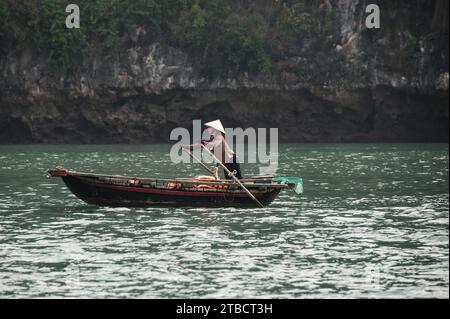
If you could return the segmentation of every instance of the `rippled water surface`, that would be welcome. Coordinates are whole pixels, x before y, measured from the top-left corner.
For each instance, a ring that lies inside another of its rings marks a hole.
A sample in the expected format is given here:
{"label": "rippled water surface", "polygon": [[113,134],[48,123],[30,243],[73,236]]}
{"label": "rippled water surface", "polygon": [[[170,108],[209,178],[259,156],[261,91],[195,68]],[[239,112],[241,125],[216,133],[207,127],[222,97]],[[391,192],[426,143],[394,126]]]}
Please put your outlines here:
{"label": "rippled water surface", "polygon": [[[304,177],[306,191],[301,197],[290,191],[283,192],[269,208],[246,210],[239,209],[149,208],[143,209],[103,208],[87,205],[71,194],[59,178],[46,178],[46,170],[60,164],[73,169],[119,174],[170,177],[185,177],[202,172],[195,165],[171,164],[168,145],[112,145],[72,146],[66,145],[0,146],[0,297],[168,298],[224,298],[259,297],[270,298],[449,297],[449,222],[448,145],[286,145],[280,146],[279,175]],[[244,165],[244,174],[258,174],[258,168],[254,165]]]}

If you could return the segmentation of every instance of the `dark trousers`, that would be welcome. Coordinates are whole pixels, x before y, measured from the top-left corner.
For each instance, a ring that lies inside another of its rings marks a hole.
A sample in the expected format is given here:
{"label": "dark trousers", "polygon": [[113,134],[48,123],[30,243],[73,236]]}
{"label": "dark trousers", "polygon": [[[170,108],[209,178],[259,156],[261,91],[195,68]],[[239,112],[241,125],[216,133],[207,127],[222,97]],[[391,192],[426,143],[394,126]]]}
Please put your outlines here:
{"label": "dark trousers", "polygon": [[[236,171],[235,177],[238,179],[242,179],[241,171],[239,162],[238,161],[235,154],[234,154],[232,159],[233,160],[227,163],[225,162],[223,163],[226,168],[231,172]],[[226,179],[232,179],[225,170],[224,171],[224,172]]]}

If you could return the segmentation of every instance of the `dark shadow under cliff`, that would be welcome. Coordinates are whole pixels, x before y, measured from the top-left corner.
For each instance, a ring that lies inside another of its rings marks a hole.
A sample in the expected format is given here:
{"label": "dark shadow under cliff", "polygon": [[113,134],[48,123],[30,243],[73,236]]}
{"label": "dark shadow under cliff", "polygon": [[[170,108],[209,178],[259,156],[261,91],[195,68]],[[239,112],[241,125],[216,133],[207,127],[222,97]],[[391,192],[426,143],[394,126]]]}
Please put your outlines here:
{"label": "dark shadow under cliff", "polygon": [[373,89],[355,89],[336,93],[331,91],[311,92],[307,90],[279,91],[255,89],[233,90],[227,89],[205,90],[168,90],[163,93],[132,96],[105,95],[100,98],[85,98],[71,99],[61,94],[53,99],[42,97],[32,100],[1,98],[0,103],[6,106],[0,110],[0,143],[160,143],[169,142],[170,131],[176,127],[192,128],[192,120],[199,119],[203,121],[220,118],[226,127],[263,127],[268,128],[275,127],[279,129],[279,141],[288,143],[321,142],[448,142],[448,94],[436,95],[416,94],[386,87],[378,87]]}

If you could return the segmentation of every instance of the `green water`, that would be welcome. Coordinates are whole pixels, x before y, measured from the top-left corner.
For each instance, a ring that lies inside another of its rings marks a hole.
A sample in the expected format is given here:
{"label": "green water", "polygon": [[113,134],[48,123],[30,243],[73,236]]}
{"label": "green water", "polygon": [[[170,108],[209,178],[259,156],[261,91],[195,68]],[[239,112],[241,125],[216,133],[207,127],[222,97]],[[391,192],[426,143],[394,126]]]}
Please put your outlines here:
{"label": "green water", "polygon": [[[304,177],[305,192],[301,197],[292,192],[283,192],[269,208],[249,210],[234,209],[154,208],[141,209],[103,208],[88,205],[74,197],[58,178],[46,178],[46,170],[62,164],[68,168],[108,173],[168,177],[184,177],[203,172],[194,165],[172,164],[169,160],[169,145],[52,145],[0,146],[0,298],[40,297],[221,298],[261,297],[266,298],[372,298],[449,297],[449,224],[448,145],[280,145],[279,175]],[[258,174],[258,166],[244,165],[244,175]]]}

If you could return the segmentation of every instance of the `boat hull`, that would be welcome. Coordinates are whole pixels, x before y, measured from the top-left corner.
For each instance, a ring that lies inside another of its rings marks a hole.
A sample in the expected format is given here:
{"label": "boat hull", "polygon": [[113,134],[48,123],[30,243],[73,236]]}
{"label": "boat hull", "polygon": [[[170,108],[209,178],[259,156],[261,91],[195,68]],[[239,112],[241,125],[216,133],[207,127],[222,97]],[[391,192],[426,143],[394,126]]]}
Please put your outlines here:
{"label": "boat hull", "polygon": [[[230,207],[253,208],[259,207],[257,203],[253,200],[242,190],[228,190],[208,189],[200,190],[151,188],[139,186],[110,184],[97,182],[81,177],[68,175],[66,176],[61,176],[64,182],[71,192],[79,198],[89,204],[114,207],[155,207],[159,206],[188,207]],[[268,187],[264,189],[250,190],[253,195],[265,206],[269,205],[277,196],[282,188],[272,188]]]}

